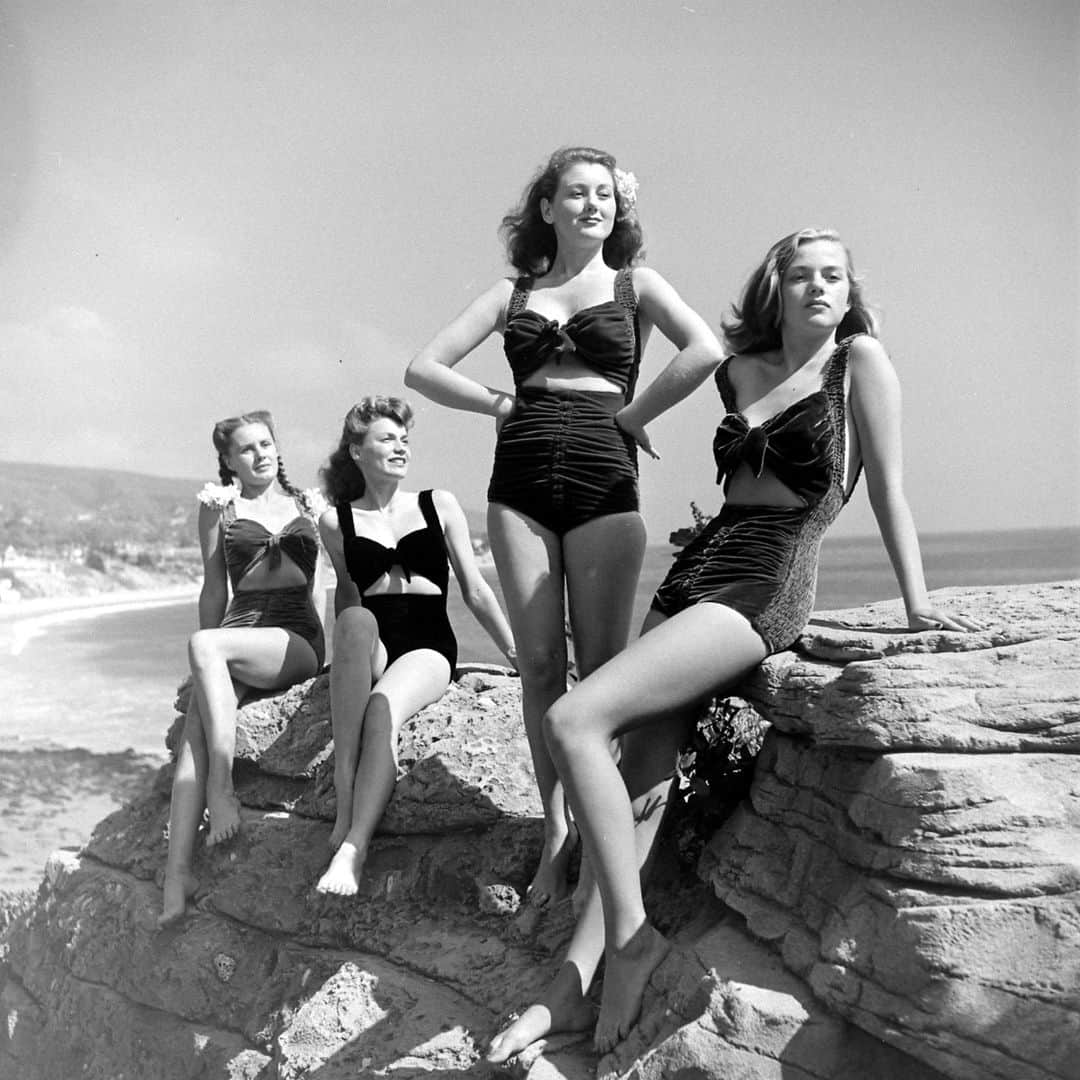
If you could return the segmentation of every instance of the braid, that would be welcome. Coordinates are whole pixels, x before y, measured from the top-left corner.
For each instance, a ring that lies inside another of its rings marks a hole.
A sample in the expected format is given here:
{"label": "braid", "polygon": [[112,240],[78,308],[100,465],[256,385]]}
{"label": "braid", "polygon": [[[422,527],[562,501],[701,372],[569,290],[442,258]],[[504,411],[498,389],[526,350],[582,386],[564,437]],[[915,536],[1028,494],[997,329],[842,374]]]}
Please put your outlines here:
{"label": "braid", "polygon": [[282,488],[291,496],[298,497],[302,492],[297,488],[288,480],[283,460],[279,453],[278,461],[277,479]]}
{"label": "braid", "polygon": [[235,475],[228,467],[225,463],[223,455],[219,454],[219,460],[218,473],[223,485],[227,487],[233,484]]}

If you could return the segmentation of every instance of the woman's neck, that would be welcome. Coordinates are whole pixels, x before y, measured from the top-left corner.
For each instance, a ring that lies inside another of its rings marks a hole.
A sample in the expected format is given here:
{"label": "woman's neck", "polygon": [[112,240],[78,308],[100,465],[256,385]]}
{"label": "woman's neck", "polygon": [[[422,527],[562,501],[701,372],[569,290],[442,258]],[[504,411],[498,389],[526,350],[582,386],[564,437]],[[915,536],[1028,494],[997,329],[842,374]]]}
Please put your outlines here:
{"label": "woman's neck", "polygon": [[789,374],[797,370],[823,356],[829,355],[836,347],[836,335],[835,330],[825,334],[818,334],[802,337],[787,333],[783,335],[781,349],[777,356],[779,365]]}
{"label": "woman's neck", "polygon": [[240,497],[251,502],[268,502],[276,493],[276,477],[265,484],[247,484],[241,483]]}
{"label": "woman's neck", "polygon": [[558,248],[547,273],[543,276],[561,283],[580,276],[610,271],[603,259],[603,250],[602,246],[577,249]]}
{"label": "woman's neck", "polygon": [[399,490],[399,482],[395,480],[386,480],[372,481],[365,478],[365,489],[364,494],[352,504],[360,509],[384,512],[389,509]]}

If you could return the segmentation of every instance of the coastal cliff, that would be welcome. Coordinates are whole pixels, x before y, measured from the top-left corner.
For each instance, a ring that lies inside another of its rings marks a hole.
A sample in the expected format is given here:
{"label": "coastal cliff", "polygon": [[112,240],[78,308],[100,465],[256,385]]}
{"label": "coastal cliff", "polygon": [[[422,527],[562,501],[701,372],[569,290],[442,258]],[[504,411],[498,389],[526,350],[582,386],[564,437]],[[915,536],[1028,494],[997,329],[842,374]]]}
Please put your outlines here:
{"label": "coastal cliff", "polygon": [[[586,1036],[558,1037],[536,1045],[500,1073],[534,1080],[685,1077],[874,1080],[1067,1080],[1080,1050],[1080,788],[1080,584],[949,590],[937,599],[988,624],[978,634],[907,633],[895,602],[818,616],[791,651],[769,659],[740,692],[770,725],[748,798],[710,839],[696,867],[684,868],[666,844],[647,897],[652,916],[677,945],[651,978],[639,1025],[614,1053],[597,1062]],[[528,1004],[550,977],[572,926],[568,903],[541,915],[520,902],[541,842],[539,811],[520,722],[518,681],[497,669],[477,668],[405,726],[395,792],[355,899],[323,898],[310,888],[326,864],[333,800],[327,676],[247,704],[241,712],[236,783],[245,811],[241,838],[199,858],[200,886],[190,916],[166,931],[156,930],[171,765],[129,805],[102,821],[84,850],[53,854],[36,898],[11,919],[0,940],[0,1078],[304,1078],[500,1075],[477,1060],[507,1010]]]}

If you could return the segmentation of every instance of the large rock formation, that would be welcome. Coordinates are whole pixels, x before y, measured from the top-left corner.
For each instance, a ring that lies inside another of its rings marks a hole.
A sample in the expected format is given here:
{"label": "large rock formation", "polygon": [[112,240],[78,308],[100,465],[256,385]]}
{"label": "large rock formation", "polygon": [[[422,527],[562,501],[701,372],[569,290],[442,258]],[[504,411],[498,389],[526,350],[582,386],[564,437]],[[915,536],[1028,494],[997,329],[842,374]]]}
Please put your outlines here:
{"label": "large rock formation", "polygon": [[[653,975],[639,1025],[614,1053],[597,1063],[586,1036],[555,1038],[531,1048],[505,1072],[534,1080],[610,1077],[928,1080],[947,1077],[1066,1080],[1080,1051],[1080,790],[1073,756],[1080,747],[1080,588],[1063,585],[956,591],[941,599],[988,622],[986,632],[910,634],[898,629],[899,607],[879,604],[815,622],[792,651],[769,660],[742,691],[772,724],[749,798],[711,840],[694,877],[666,852],[649,893],[650,910],[677,945]],[[242,709],[236,778],[245,809],[241,839],[202,855],[193,914],[168,931],[155,930],[171,769],[163,769],[152,789],[101,823],[85,850],[55,854],[34,904],[12,922],[0,944],[0,1077],[172,1079],[483,1075],[478,1053],[506,1009],[527,1003],[549,977],[572,924],[566,903],[542,916],[520,902],[540,841],[539,812],[521,730],[517,681],[495,671],[474,671],[405,727],[398,785],[356,899],[323,898],[310,888],[325,865],[333,805],[326,676]]]}

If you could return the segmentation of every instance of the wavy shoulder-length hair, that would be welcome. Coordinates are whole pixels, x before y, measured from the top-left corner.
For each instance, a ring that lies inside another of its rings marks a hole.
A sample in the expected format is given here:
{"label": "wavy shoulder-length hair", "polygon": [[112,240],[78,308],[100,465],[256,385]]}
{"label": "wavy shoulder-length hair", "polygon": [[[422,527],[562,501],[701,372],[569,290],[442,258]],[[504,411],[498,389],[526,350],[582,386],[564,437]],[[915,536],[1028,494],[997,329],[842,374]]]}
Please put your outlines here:
{"label": "wavy shoulder-length hair", "polygon": [[734,353],[755,354],[781,348],[782,297],[781,288],[783,276],[801,245],[820,240],[831,241],[841,244],[845,254],[850,292],[850,307],[837,329],[838,341],[857,332],[878,337],[877,319],[865,300],[860,279],[856,276],[850,252],[834,229],[805,228],[780,239],[769,250],[764,259],[749,277],[738,302],[731,305],[731,317],[722,319],[721,324],[728,347]]}
{"label": "wavy shoulder-length hair", "polygon": [[380,418],[391,419],[408,430],[413,424],[413,409],[407,401],[393,396],[374,395],[364,397],[350,409],[345,418],[339,444],[319,473],[328,501],[333,504],[352,501],[363,496],[366,484],[363,475],[350,454],[350,446],[362,443],[371,425]]}
{"label": "wavy shoulder-length hair", "polygon": [[218,421],[214,426],[212,433],[212,443],[217,453],[219,477],[224,485],[228,486],[234,482],[236,474],[227,464],[227,459],[233,448],[233,436],[236,430],[248,424],[257,423],[266,427],[275,444],[278,460],[277,479],[282,488],[291,495],[297,495],[300,491],[288,480],[283,460],[277,445],[278,441],[272,416],[268,410],[254,410]]}
{"label": "wavy shoulder-length hair", "polygon": [[571,165],[581,162],[602,165],[611,172],[617,210],[613,230],[604,243],[603,254],[605,262],[616,270],[633,264],[642,255],[643,235],[635,208],[615,183],[616,160],[610,153],[590,147],[564,147],[555,152],[526,188],[518,206],[504,217],[499,230],[506,247],[508,260],[523,275],[540,276],[549,270],[556,254],[557,244],[554,228],[542,217],[541,200],[553,200],[561,176]]}

